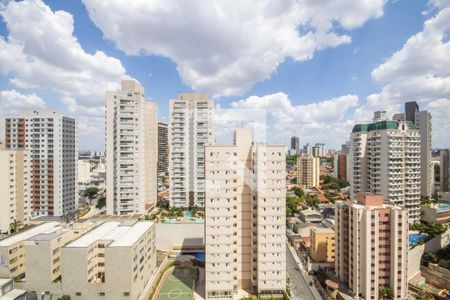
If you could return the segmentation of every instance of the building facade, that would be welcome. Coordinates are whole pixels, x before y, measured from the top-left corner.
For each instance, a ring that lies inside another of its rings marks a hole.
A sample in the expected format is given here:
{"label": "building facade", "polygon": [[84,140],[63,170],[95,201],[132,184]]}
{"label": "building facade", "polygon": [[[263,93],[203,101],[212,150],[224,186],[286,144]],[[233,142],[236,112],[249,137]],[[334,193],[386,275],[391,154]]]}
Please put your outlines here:
{"label": "building facade", "polygon": [[394,293],[394,299],[406,299],[408,292],[407,280],[408,232],[408,213],[406,208],[392,205],[385,202],[382,195],[372,195],[359,193],[354,201],[338,201],[336,205],[336,246],[335,271],[339,279],[347,283],[352,293],[364,299],[380,299],[378,290],[382,287],[390,287]]}
{"label": "building facade", "polygon": [[60,226],[58,222],[47,222],[7,238],[0,241],[0,277],[13,278],[24,278],[26,273],[26,259],[24,242],[29,239],[40,234],[58,231],[59,225]]}
{"label": "building facade", "polygon": [[205,198],[205,176],[204,172],[205,162],[205,158],[204,149],[205,145],[212,144],[214,140],[212,129],[212,111],[214,107],[213,101],[209,99],[207,94],[199,93],[181,93],[177,98],[169,101],[170,111],[169,136],[169,168],[170,206],[185,207],[196,205],[202,207],[204,206]]}
{"label": "building facade", "polygon": [[299,154],[300,152],[299,137],[294,135],[294,136],[291,137],[291,143],[290,154],[293,155]]}
{"label": "building facade", "polygon": [[312,147],[312,156],[317,157],[323,157],[327,155],[327,151],[325,147],[325,144],[321,143],[316,143],[315,146]]}
{"label": "building facade", "polygon": [[440,191],[446,193],[450,192],[450,149],[441,149],[440,152],[441,161],[440,166]]}
{"label": "building facade", "polygon": [[307,188],[315,187],[319,184],[320,176],[320,160],[318,157],[308,156],[299,156],[297,160],[297,164],[298,176],[297,184],[305,186]]}
{"label": "building facade", "polygon": [[217,145],[205,147],[206,161],[205,174],[206,178],[205,229],[205,251],[206,255],[205,274],[206,299],[231,299],[241,290],[261,296],[282,295],[286,285],[286,266],[285,205],[286,189],[285,146],[257,145],[252,143],[252,131],[248,129],[240,129],[235,132],[234,145]]}
{"label": "building facade", "polygon": [[45,109],[40,109],[27,112],[17,117],[5,117],[5,145],[7,149],[26,149],[28,157],[28,172],[31,178],[30,192],[32,213],[35,216],[62,216],[74,211],[78,207],[77,182],[78,135],[76,119],[63,116],[56,111]]}
{"label": "building facade", "polygon": [[366,192],[382,195],[396,205],[408,207],[410,222],[420,221],[421,176],[420,133],[413,123],[405,121],[396,121],[386,120],[368,124],[359,124],[354,126],[351,136],[351,146],[349,158],[350,162],[350,170],[351,196],[355,195],[359,192]]}
{"label": "building facade", "polygon": [[159,174],[163,173],[164,175],[168,174],[168,160],[169,156],[168,137],[168,124],[162,123],[158,123],[158,174]]}
{"label": "building facade", "polygon": [[335,177],[342,180],[348,180],[347,177],[347,158],[348,154],[344,153],[342,151],[337,153],[334,156],[334,177]]}
{"label": "building facade", "polygon": [[62,256],[62,275],[61,293],[68,295],[73,299],[88,300],[97,300],[104,299],[119,300],[128,299],[137,300],[156,269],[155,225],[151,222],[105,222],[68,244],[61,248]]}
{"label": "building facade", "polygon": [[335,258],[335,233],[333,229],[329,228],[322,228],[318,227],[316,228],[311,228],[310,237],[310,244],[309,253],[311,258],[313,262],[322,263],[330,263],[334,262]]}
{"label": "building facade", "polygon": [[145,213],[157,204],[157,145],[158,141],[157,114],[157,108],[155,103],[147,102],[144,95],[144,89],[135,80],[123,80],[119,91],[106,93],[106,191],[107,197],[106,208],[108,214],[114,214],[123,215],[137,213]]}
{"label": "building facade", "polygon": [[0,190],[3,194],[3,198],[0,202],[0,234],[6,234],[10,232],[10,224],[16,222],[20,222],[21,225],[27,225],[31,216],[30,197],[29,193],[30,181],[28,170],[28,165],[29,161],[27,152],[23,149],[5,149],[4,143],[0,142]]}
{"label": "building facade", "polygon": [[399,121],[408,121],[413,123],[420,132],[421,158],[421,196],[431,197],[433,189],[434,179],[433,168],[431,159],[432,157],[431,150],[432,152],[432,117],[430,113],[426,111],[419,111],[419,106],[415,101],[405,102],[405,113],[398,113],[394,115],[393,119]]}

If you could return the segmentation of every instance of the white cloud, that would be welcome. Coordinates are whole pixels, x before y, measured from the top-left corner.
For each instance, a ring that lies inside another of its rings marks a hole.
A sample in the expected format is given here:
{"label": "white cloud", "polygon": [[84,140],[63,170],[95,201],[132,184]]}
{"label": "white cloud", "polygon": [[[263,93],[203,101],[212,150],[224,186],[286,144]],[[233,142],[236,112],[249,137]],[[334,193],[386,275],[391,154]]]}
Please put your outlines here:
{"label": "white cloud", "polygon": [[8,90],[0,91],[0,115],[13,115],[23,110],[38,108],[45,108],[45,102],[40,97],[35,94],[31,94],[25,95],[20,93],[13,89],[14,90]]}
{"label": "white cloud", "polygon": [[450,103],[450,40],[448,36],[450,29],[450,1],[435,0],[429,3],[440,9],[435,16],[425,21],[423,30],[415,34],[408,39],[400,50],[396,52],[382,64],[372,71],[372,76],[375,81],[383,85],[381,92],[368,96],[366,104],[356,110],[355,117],[358,121],[366,120],[371,117],[374,110],[384,109],[392,113],[403,110],[403,103],[407,101],[417,101],[423,110],[428,108],[433,115],[433,146],[449,146],[450,130],[444,130],[448,125],[448,116],[441,111],[448,111]]}
{"label": "white cloud", "polygon": [[323,101],[302,105],[294,105],[286,94],[281,92],[263,96],[252,96],[242,100],[230,103],[232,108],[245,111],[245,109],[254,110],[256,109],[265,111],[267,115],[267,125],[269,129],[267,142],[285,144],[294,131],[301,137],[302,143],[307,142],[326,142],[328,146],[336,147],[345,141],[349,134],[354,123],[350,120],[351,110],[358,105],[358,97],[354,95],[346,95]]}
{"label": "white cloud", "polygon": [[140,0],[127,1],[123,0],[104,1],[100,0],[83,0],[91,18],[102,31],[105,37],[115,42],[125,53],[134,55],[147,54],[166,56],[176,62],[178,71],[184,83],[198,90],[206,91],[215,95],[239,95],[245,92],[255,83],[269,78],[278,65],[288,57],[301,61],[313,58],[315,51],[329,47],[334,47],[351,42],[350,36],[336,32],[337,26],[349,30],[360,26],[369,19],[381,16],[385,0],[335,0],[326,2],[314,0],[257,0],[237,1],[219,0],[211,1],[195,0],[191,1],[175,0],[158,1]]}
{"label": "white cloud", "polygon": [[[84,50],[74,35],[74,23],[72,15],[64,11],[53,11],[42,1],[27,0],[18,2],[10,1],[0,10],[0,14],[5,22],[8,33],[7,37],[0,37],[0,74],[9,77],[12,84],[23,89],[32,88],[45,90],[49,89],[61,95],[62,102],[68,106],[68,111],[79,117],[85,115],[98,115],[103,109],[105,91],[118,89],[121,79],[128,77],[124,68],[119,60],[100,51],[91,54]],[[96,146],[100,147],[103,142]]]}

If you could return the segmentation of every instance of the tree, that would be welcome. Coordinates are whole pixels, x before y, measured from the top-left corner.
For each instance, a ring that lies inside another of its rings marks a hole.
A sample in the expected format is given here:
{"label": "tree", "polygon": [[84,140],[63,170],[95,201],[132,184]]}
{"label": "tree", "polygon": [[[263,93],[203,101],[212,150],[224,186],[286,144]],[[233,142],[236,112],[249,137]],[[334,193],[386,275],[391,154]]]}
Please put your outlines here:
{"label": "tree", "polygon": [[305,195],[304,191],[302,191],[304,190],[298,187],[295,187],[292,189],[297,197],[304,197]]}
{"label": "tree", "polygon": [[389,287],[380,287],[379,290],[379,299],[394,299],[394,291]]}
{"label": "tree", "polygon": [[307,195],[306,198],[306,202],[308,207],[311,207],[320,203],[319,198],[318,200],[317,196],[313,196]]}
{"label": "tree", "polygon": [[98,200],[96,206],[97,209],[100,209],[106,206],[106,198],[103,194]]}
{"label": "tree", "polygon": [[71,297],[68,295],[64,295],[60,297],[56,300],[71,300]]}
{"label": "tree", "polygon": [[88,187],[88,189],[87,187],[85,191],[84,189],[83,195],[85,198],[92,199],[99,191],[100,190],[96,187]]}
{"label": "tree", "polygon": [[14,233],[20,230],[22,226],[22,223],[16,219],[14,219],[14,221],[10,223],[9,227],[10,229],[10,233]]}
{"label": "tree", "polygon": [[295,178],[290,179],[290,183],[293,184],[297,184],[297,179],[298,181],[297,177],[293,177]]}

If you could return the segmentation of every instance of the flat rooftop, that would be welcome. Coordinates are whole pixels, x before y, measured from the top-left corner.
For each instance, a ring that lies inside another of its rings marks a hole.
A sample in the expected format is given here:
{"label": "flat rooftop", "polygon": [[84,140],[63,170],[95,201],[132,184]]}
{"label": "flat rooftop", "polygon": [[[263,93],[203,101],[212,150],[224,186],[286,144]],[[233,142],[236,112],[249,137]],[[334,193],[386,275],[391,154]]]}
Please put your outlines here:
{"label": "flat rooftop", "polygon": [[54,232],[59,229],[58,225],[61,224],[58,222],[47,222],[20,233],[16,234],[13,235],[5,239],[0,241],[0,247],[7,247],[13,245],[17,243],[31,238],[37,235],[44,233],[49,233]]}
{"label": "flat rooftop", "polygon": [[107,247],[121,247],[132,246],[154,223],[149,221],[135,222],[124,222],[112,221],[110,222],[105,222],[97,227],[86,233],[84,235],[68,244],[66,247],[71,248],[84,248],[89,246],[98,241],[112,241]]}

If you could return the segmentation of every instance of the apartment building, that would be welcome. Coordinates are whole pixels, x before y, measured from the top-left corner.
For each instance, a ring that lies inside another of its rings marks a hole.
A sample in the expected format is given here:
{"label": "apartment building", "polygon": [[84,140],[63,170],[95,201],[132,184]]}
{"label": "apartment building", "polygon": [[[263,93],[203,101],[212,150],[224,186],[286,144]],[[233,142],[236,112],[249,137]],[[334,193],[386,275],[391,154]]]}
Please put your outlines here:
{"label": "apartment building", "polygon": [[335,271],[340,280],[347,282],[350,289],[354,294],[364,299],[380,299],[379,294],[380,287],[389,287],[393,290],[395,299],[407,299],[407,290],[408,222],[408,213],[406,208],[393,205],[385,201],[382,195],[358,193],[355,200],[346,202],[338,201],[336,205],[336,246]]}
{"label": "apartment building", "polygon": [[208,99],[208,95],[201,93],[183,93],[178,95],[177,99],[173,99],[169,101],[170,114],[169,133],[169,166],[170,206],[187,207],[193,205],[203,207],[205,202],[205,158],[204,149],[205,145],[212,144],[214,140],[212,129],[212,120],[214,104],[212,100]]}
{"label": "apartment building", "polygon": [[351,134],[350,158],[350,171],[351,195],[355,195],[359,192],[366,192],[382,195],[396,205],[408,207],[410,222],[420,221],[421,173],[421,159],[420,132],[413,123],[405,121],[382,120],[374,123],[355,125]]}
{"label": "apartment building", "polygon": [[10,231],[10,223],[19,222],[23,225],[28,225],[31,214],[29,188],[30,190],[29,172],[27,166],[29,162],[28,153],[23,149],[6,149],[4,143],[0,142],[0,190],[3,194],[3,198],[0,202],[0,234],[8,234]]}
{"label": "apartment building", "polygon": [[62,272],[62,263],[61,250],[63,246],[79,237],[89,229],[92,225],[86,222],[82,223],[76,223],[71,227],[63,224],[59,224],[51,229],[40,233],[29,238],[23,242],[26,256],[25,267],[26,265],[25,287],[29,290],[34,292],[38,295],[45,294],[50,294],[60,289]]}
{"label": "apartment building", "polygon": [[143,87],[137,82],[133,80],[122,80],[120,90],[106,93],[106,187],[107,201],[106,206],[107,214],[114,214],[123,215],[137,213],[143,214],[156,205],[157,197],[157,146],[158,142],[157,111],[156,104],[145,100]]}
{"label": "apartment building", "polygon": [[399,113],[394,115],[393,119],[400,121],[408,121],[413,123],[420,132],[420,138],[421,154],[420,158],[421,166],[421,195],[431,197],[433,189],[434,178],[433,167],[431,160],[432,140],[432,117],[430,113],[426,111],[419,111],[419,106],[415,101],[405,102],[405,113]]}
{"label": "apartment building", "polygon": [[155,227],[153,222],[139,222],[126,221],[122,222],[106,222],[98,226],[62,248],[62,275],[61,293],[68,295],[73,299],[86,300],[95,300],[99,299],[118,300],[128,299],[137,300],[156,269]]}
{"label": "apartment building", "polygon": [[159,174],[163,173],[164,175],[168,174],[168,160],[169,156],[168,135],[168,124],[164,123],[158,123],[158,164],[157,162],[158,170],[158,174]]}
{"label": "apartment building", "polygon": [[312,147],[312,156],[317,157],[323,157],[327,155],[327,151],[324,143],[316,143],[315,146]]}
{"label": "apartment building", "polygon": [[286,285],[285,210],[286,185],[285,152],[285,146],[261,145],[252,143],[252,132],[249,128],[235,130],[234,145],[205,145],[206,166],[205,164],[206,194],[205,213],[206,217],[205,228],[205,251],[206,255],[205,276],[206,299],[231,299],[241,290],[262,296],[282,295]]}
{"label": "apartment building", "polygon": [[51,233],[56,231],[60,228],[58,222],[48,222],[32,228],[23,232],[19,233],[0,241],[0,277],[11,278],[23,278],[25,275],[26,267],[25,250],[24,241],[40,234]]}
{"label": "apartment building", "polygon": [[342,151],[340,151],[334,155],[334,177],[335,177],[342,180],[348,180],[347,177],[347,158],[348,154],[347,154]]}
{"label": "apartment building", "polygon": [[90,181],[91,179],[91,164],[89,160],[84,160],[78,159],[78,163],[77,161],[78,167],[78,174],[77,178],[78,182],[80,182],[85,183]]}
{"label": "apartment building", "polygon": [[440,191],[446,193],[450,192],[450,149],[440,149],[440,156],[441,160],[440,167]]}
{"label": "apartment building", "polygon": [[313,262],[322,263],[329,263],[334,262],[335,258],[335,233],[333,229],[329,228],[313,227],[315,228],[311,228],[310,235],[310,246],[309,251],[310,257]]}
{"label": "apartment building", "polygon": [[76,120],[72,118],[66,117],[53,110],[45,109],[40,109],[26,112],[19,117],[8,117],[4,119],[4,133],[6,149],[25,149],[28,153],[28,172],[31,182],[30,191],[32,216],[62,216],[74,211],[77,206],[77,172],[78,136]]}
{"label": "apartment building", "polygon": [[298,175],[297,184],[305,186],[307,188],[311,188],[319,185],[320,177],[320,160],[318,157],[308,156],[299,156],[297,160],[297,165]]}

